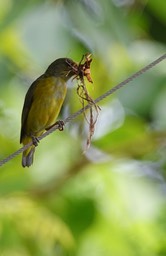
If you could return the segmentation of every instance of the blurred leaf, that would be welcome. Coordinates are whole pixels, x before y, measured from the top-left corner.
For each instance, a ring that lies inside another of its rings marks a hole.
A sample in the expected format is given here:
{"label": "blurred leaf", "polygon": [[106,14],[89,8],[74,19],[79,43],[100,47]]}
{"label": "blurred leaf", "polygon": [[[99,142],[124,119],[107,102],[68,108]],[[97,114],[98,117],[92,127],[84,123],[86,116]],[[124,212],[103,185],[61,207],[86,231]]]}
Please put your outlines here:
{"label": "blurred leaf", "polygon": [[133,116],[128,116],[125,121],[123,125],[123,126],[112,132],[107,134],[100,139],[95,141],[95,145],[99,148],[103,150],[112,154],[123,156],[141,157],[142,157],[151,152],[155,149],[157,145],[156,144],[155,139],[152,134],[147,133],[147,129],[145,125],[142,121],[137,118]]}
{"label": "blurred leaf", "polygon": [[161,0],[160,0],[157,2],[154,0],[152,0],[148,2],[148,5],[155,14],[156,16],[157,17],[163,21],[164,22],[166,22],[165,10],[166,8],[166,2]]}
{"label": "blurred leaf", "polygon": [[51,215],[46,209],[42,209],[42,207],[37,206],[34,202],[24,196],[18,196],[16,197],[12,197],[4,198],[0,200],[1,209],[0,213],[1,227],[1,237],[4,238],[0,240],[0,247],[4,252],[9,250],[7,248],[12,248],[15,250],[24,250],[27,255],[53,255],[56,250],[56,244],[57,244],[66,250],[72,250],[74,245],[74,241],[70,232],[64,223],[60,219],[56,217]]}

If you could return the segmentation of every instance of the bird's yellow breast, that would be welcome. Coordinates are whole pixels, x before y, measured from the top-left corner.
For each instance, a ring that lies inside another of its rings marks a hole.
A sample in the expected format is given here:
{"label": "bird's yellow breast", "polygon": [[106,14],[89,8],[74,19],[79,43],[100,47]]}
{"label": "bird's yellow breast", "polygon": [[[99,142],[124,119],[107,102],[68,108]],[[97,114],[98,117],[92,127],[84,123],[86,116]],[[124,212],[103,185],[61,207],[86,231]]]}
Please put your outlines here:
{"label": "bird's yellow breast", "polygon": [[47,77],[37,81],[37,84],[34,89],[33,96],[33,101],[28,115],[27,122],[27,131],[28,135],[31,135],[38,136],[43,133],[43,131],[54,123],[59,113],[65,97],[66,95],[66,84],[64,80],[60,78],[52,77]]}

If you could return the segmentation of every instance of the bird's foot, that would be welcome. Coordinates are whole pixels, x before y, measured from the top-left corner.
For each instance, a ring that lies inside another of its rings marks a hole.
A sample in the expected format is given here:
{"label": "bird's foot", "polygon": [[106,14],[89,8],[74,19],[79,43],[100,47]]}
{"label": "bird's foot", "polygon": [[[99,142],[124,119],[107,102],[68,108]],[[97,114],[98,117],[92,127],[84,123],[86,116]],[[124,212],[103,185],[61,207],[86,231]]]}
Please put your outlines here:
{"label": "bird's foot", "polygon": [[48,130],[49,130],[53,127],[57,125],[58,125],[58,127],[59,131],[63,131],[64,130],[64,126],[65,124],[63,120],[59,120],[57,121],[52,125],[45,129]]}
{"label": "bird's foot", "polygon": [[38,138],[34,136],[31,136],[32,140],[32,142],[35,147],[38,146],[39,141],[40,142]]}
{"label": "bird's foot", "polygon": [[59,121],[55,122],[55,125],[59,125],[58,126],[59,131],[63,131],[64,130],[64,126],[65,124],[63,120],[57,120]]}

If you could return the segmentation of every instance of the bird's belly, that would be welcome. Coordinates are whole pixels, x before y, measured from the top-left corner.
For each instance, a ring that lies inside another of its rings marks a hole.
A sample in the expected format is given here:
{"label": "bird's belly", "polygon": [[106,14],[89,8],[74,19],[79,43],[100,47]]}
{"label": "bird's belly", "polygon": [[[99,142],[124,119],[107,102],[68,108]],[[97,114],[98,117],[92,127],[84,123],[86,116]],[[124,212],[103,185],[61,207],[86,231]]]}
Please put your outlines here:
{"label": "bird's belly", "polygon": [[27,129],[27,133],[30,135],[38,136],[42,134],[45,130],[47,128],[53,124],[59,114],[62,105],[66,94],[66,90],[64,89],[65,90],[54,91],[56,92],[46,95],[42,95],[36,99],[35,100],[32,105],[31,109],[28,116]]}

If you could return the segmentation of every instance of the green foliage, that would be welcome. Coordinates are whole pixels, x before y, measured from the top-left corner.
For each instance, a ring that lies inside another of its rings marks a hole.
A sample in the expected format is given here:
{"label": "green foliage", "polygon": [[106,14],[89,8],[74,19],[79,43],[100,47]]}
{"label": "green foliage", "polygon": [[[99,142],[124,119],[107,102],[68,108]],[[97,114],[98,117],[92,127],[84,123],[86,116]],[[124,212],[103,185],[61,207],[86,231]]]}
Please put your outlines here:
{"label": "green foliage", "polygon": [[[85,152],[88,125],[82,116],[67,125],[63,133],[58,131],[42,140],[36,151],[34,164],[29,170],[21,168],[21,155],[18,156],[0,168],[0,255],[5,256],[47,256],[82,256],[87,255],[94,256],[106,255],[122,256],[166,256],[166,238],[165,234],[166,226],[165,181],[166,157],[165,139],[166,119],[165,108],[166,88],[165,65],[164,61],[110,97],[99,103],[101,110],[99,114],[91,147]],[[59,57],[69,57],[79,62],[84,53],[89,52],[93,54],[92,71],[93,85],[87,83],[89,93],[94,99],[164,53],[166,40],[164,31],[165,23],[165,1],[120,1],[116,0],[76,1],[24,1],[9,0],[0,2],[0,75],[1,79],[0,88],[0,159],[4,158],[19,148],[20,117],[25,94],[31,82],[41,74],[52,61]],[[63,117],[79,109],[81,105],[76,93],[76,83],[72,82],[61,115]]]}

